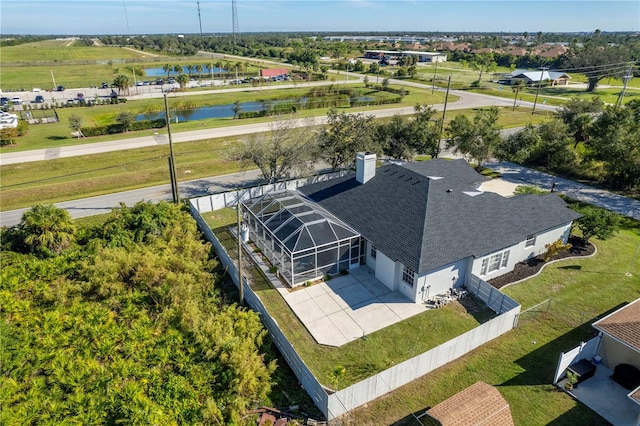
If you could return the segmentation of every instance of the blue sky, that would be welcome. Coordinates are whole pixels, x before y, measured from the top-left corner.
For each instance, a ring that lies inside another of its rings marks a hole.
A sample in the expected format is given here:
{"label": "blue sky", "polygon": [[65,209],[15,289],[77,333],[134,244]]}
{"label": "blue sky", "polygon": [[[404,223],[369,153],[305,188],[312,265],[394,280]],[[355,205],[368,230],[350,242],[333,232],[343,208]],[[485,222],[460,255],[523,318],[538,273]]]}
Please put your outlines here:
{"label": "blue sky", "polygon": [[[531,32],[591,32],[598,28],[604,31],[640,31],[640,1],[595,1],[505,0],[501,1],[359,0],[328,1],[324,0],[237,0],[240,32],[283,31],[334,31],[338,32],[397,31],[407,32],[428,31]],[[2,34],[66,34],[71,35],[104,34],[199,33],[196,0],[23,0],[15,1],[1,0],[0,5],[0,30]],[[203,32],[232,32],[231,0],[200,0]]]}

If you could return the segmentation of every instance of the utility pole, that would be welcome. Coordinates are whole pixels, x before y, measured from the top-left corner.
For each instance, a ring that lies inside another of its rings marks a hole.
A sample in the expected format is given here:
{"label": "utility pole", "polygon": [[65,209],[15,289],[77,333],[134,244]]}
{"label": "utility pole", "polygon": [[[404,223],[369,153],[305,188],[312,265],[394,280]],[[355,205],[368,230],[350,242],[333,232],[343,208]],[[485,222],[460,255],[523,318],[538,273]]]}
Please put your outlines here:
{"label": "utility pole", "polygon": [[436,59],[435,66],[433,81],[432,90],[432,94],[434,94],[436,78],[437,74],[438,59],[437,61]]}
{"label": "utility pole", "polygon": [[447,106],[450,87],[451,79],[451,75],[450,73],[448,80],[447,88],[443,110],[443,114],[438,141],[439,145],[440,144],[442,137],[442,132],[443,134]]}
{"label": "utility pole", "polygon": [[628,82],[632,77],[633,79],[632,70],[633,64],[630,64],[629,68],[626,75],[622,77],[624,82],[623,89],[616,103],[616,105],[622,105],[626,90]]}
{"label": "utility pole", "polygon": [[51,69],[50,71],[53,82],[53,90],[56,90],[57,87],[56,84],[53,72]]}
{"label": "utility pole", "polygon": [[238,244],[237,248],[238,252],[238,272],[239,292],[240,304],[242,304],[244,299],[243,283],[242,264],[242,239],[241,218],[241,214],[240,197],[238,194],[237,207],[237,238]]}
{"label": "utility pole", "polygon": [[537,89],[533,107],[532,114],[532,116],[535,112],[536,107],[539,93],[543,78],[544,72],[544,71],[548,69],[547,67],[541,67],[541,76]]}
{"label": "utility pole", "polygon": [[166,92],[164,95],[164,101],[166,120],[169,142],[170,151],[169,164],[169,168],[172,191],[173,201],[175,204],[179,203],[179,193],[178,189],[176,172],[175,167],[175,160],[173,148],[172,139],[170,120],[167,97]]}

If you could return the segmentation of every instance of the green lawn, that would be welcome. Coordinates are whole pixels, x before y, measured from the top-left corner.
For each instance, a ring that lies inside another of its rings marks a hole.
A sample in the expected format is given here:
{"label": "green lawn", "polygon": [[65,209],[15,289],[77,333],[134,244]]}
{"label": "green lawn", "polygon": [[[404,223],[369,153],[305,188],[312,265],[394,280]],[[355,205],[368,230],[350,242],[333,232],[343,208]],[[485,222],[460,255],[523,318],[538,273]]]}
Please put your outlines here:
{"label": "green lawn", "polygon": [[[461,358],[351,413],[353,424],[364,425],[384,424],[415,425],[410,413],[421,413],[479,380],[496,386],[509,403],[516,425],[574,425],[578,424],[603,425],[609,424],[591,411],[551,385],[560,352],[568,350],[595,335],[590,323],[624,303],[640,298],[640,262],[636,261],[632,269],[633,277],[625,276],[640,241],[640,222],[625,219],[621,231],[609,241],[595,241],[599,251],[593,258],[564,261],[550,265],[536,278],[508,287],[504,291],[523,305],[523,310],[550,297],[554,299],[551,311],[534,317],[524,316],[516,329]],[[583,326],[576,321],[583,318]]]}
{"label": "green lawn", "polygon": [[90,60],[106,60],[133,59],[148,56],[137,52],[119,47],[99,46],[81,46],[77,42],[69,40],[57,40],[52,39],[42,41],[2,47],[2,62],[27,62],[50,61],[62,62],[67,61]]}
{"label": "green lawn", "polygon": [[[631,265],[636,249],[640,243],[640,222],[625,218],[619,232],[609,241],[595,241],[599,252],[592,258],[570,259],[547,266],[539,276],[504,289],[506,293],[522,304],[525,309],[552,297],[553,301],[549,312],[535,316],[523,315],[517,328],[455,361],[351,413],[349,417],[350,424],[367,425],[392,424],[412,426],[417,424],[410,414],[419,414],[479,380],[496,386],[509,403],[516,425],[545,425],[550,424],[571,426],[577,424],[604,425],[609,424],[584,406],[551,385],[559,354],[594,336],[595,332],[590,325],[596,318],[604,316],[619,306],[640,297],[640,262]],[[205,214],[213,228],[235,221],[235,212],[222,210]],[[276,299],[269,290],[260,290],[262,299]],[[405,345],[413,339],[399,333],[395,336]],[[295,332],[294,337],[306,344],[304,333]],[[290,324],[286,317],[277,319],[280,324]],[[366,364],[357,371],[366,371],[371,365]],[[624,275],[630,270],[632,277]],[[345,359],[353,361],[346,353]]]}
{"label": "green lawn", "polygon": [[[494,315],[488,308],[483,307],[473,314],[467,313],[461,304],[457,303],[450,304],[441,309],[428,311],[386,328],[370,334],[366,338],[354,341],[337,348],[317,344],[277,291],[270,286],[265,278],[255,267],[248,271],[254,279],[253,288],[316,377],[326,386],[331,386],[330,373],[339,365],[346,367],[346,375],[340,380],[339,387],[343,388],[403,361],[426,351],[456,336],[474,328]],[[231,209],[225,209],[203,214],[204,218],[215,231],[222,244],[227,247],[231,256],[236,256],[235,240],[224,226],[235,224],[235,211]]]}

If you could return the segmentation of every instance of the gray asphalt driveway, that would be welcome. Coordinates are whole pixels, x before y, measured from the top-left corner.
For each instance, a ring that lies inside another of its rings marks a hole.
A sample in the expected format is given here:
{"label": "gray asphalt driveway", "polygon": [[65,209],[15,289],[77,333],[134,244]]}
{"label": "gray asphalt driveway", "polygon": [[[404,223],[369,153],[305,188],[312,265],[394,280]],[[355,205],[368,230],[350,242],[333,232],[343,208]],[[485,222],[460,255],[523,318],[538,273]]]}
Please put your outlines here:
{"label": "gray asphalt driveway", "polygon": [[555,182],[555,191],[563,194],[570,198],[599,206],[601,207],[635,219],[640,221],[640,201],[626,197],[601,189],[586,185],[567,179],[562,178],[507,162],[494,162],[488,162],[483,165],[497,171],[502,174],[502,178],[507,181],[524,185],[526,184],[535,185],[544,189],[551,189]]}

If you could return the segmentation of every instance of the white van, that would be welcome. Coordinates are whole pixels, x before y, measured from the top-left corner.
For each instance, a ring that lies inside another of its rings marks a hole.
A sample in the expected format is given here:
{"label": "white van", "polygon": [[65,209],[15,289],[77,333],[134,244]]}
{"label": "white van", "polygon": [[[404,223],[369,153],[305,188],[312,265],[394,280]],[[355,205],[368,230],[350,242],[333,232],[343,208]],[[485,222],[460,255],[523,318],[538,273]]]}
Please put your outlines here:
{"label": "white van", "polygon": [[11,102],[15,105],[21,105],[22,103],[23,102],[21,97],[17,96],[11,98]]}

